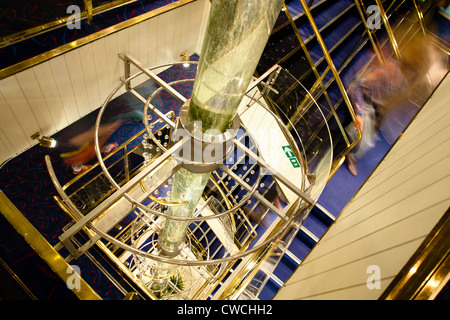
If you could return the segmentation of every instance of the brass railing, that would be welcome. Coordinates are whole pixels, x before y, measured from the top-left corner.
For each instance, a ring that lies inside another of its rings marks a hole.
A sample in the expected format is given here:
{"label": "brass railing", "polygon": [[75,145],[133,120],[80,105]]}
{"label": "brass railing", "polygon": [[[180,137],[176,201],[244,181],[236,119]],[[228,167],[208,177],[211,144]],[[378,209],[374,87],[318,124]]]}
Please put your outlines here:
{"label": "brass railing", "polygon": [[398,274],[392,281],[379,298],[381,300],[423,300],[434,299],[446,283],[450,269],[450,208],[446,212],[409,260]]}
{"label": "brass railing", "polygon": [[[0,79],[2,79],[32,67],[43,62],[94,41],[152,18],[190,3],[198,0],[180,0],[177,1],[122,22],[84,37],[43,53],[0,70]],[[13,43],[20,41],[37,34],[42,29],[44,31],[48,31],[58,27],[67,22],[67,18],[40,27],[36,30],[32,29],[26,31],[24,35],[19,34],[3,39],[4,46]],[[123,5],[125,0],[118,0],[110,4],[101,7],[93,8],[92,12],[93,16],[98,13],[108,10],[114,5]],[[80,17],[87,18],[87,12],[83,12]]]}
{"label": "brass railing", "polygon": [[[321,35],[320,31],[315,22],[314,18],[308,5],[305,0],[299,0],[303,8],[305,14],[312,28],[317,41],[321,48],[328,66],[322,77],[318,77],[315,87],[319,87],[323,86],[322,80],[329,70],[331,71],[341,94],[353,122],[356,118],[354,110],[338,71],[332,59],[329,51]],[[357,138],[354,142],[350,142],[339,119],[335,113],[335,110],[325,90],[325,95],[327,100],[331,105],[331,110],[336,119],[347,147],[344,153],[334,159],[330,175],[330,179],[343,162],[343,160],[347,153],[351,151],[354,147],[361,139],[363,133],[359,132]],[[314,65],[312,67],[314,71],[317,77],[318,75]],[[305,53],[309,56],[306,49]]]}
{"label": "brass railing", "polygon": [[[0,192],[0,211],[7,220],[24,239],[62,280],[68,282],[75,271],[72,268],[63,258],[46,240],[4,194],[1,190]],[[73,288],[72,290],[79,299],[95,300],[99,300],[101,299],[97,293],[81,278],[79,280],[79,288]]]}
{"label": "brass railing", "polygon": [[[55,200],[62,210],[74,221],[79,221],[84,215],[71,200],[77,193],[82,191],[85,186],[101,176],[102,173],[96,175],[74,191],[69,195],[64,192],[80,182],[81,184],[81,179],[89,174],[99,166],[96,162],[90,169],[75,177],[61,187],[58,182],[51,166],[51,162],[47,160],[47,165],[51,177],[60,196],[54,196]],[[121,272],[125,275],[127,280],[135,290],[137,295],[143,298],[148,297],[152,299],[157,299],[148,289],[133,276],[133,269],[128,269],[119,259],[120,252],[110,242],[106,243],[99,241],[96,244]],[[257,236],[256,230],[248,219],[244,211],[239,208],[239,212],[230,214],[234,231],[241,229],[248,234],[240,239],[235,238],[234,241],[240,253],[245,251],[248,247],[253,239]],[[225,266],[220,268],[216,266],[204,268],[207,273],[211,276],[210,280],[204,283],[201,287],[194,295],[195,298],[206,298],[211,293],[234,264],[234,262],[225,264]],[[106,160],[123,151],[123,155],[107,167],[110,168],[122,160],[126,171],[130,171],[126,158],[139,147],[139,145],[128,150],[127,146],[142,137],[146,129],[139,132],[126,141],[110,154],[102,159]],[[230,208],[236,201],[220,176],[215,172],[211,177],[213,184],[220,193],[226,206]],[[196,238],[194,234],[195,228],[188,233],[191,241],[202,254],[206,254],[207,248],[202,245],[201,240]],[[132,235],[129,234],[131,229],[130,225],[126,225],[115,237],[118,239],[129,242]],[[160,205],[167,206],[167,202],[155,197],[149,197],[155,207]],[[124,180],[119,182],[120,186],[129,181],[140,169],[134,172],[130,172]],[[92,236],[95,234],[88,228],[83,229],[88,235]],[[97,202],[104,200],[112,192],[109,192],[101,197]],[[65,260],[69,261],[73,258],[69,255]],[[173,111],[169,112],[174,120],[174,116]],[[146,189],[141,183],[140,187]],[[58,249],[63,248],[59,244]],[[151,160],[153,161],[158,157],[155,157]]]}
{"label": "brass railing", "polygon": [[[41,25],[35,27],[22,30],[4,37],[0,38],[0,48],[11,45],[30,38],[50,31],[65,25],[72,17],[68,16],[64,17],[59,17],[55,16],[53,20]],[[116,0],[109,3],[94,7],[92,1],[93,0],[84,0],[84,7],[82,12],[80,7],[80,13],[78,19],[81,20],[86,19],[90,25],[91,24],[94,16],[129,3],[135,2],[137,0]]]}

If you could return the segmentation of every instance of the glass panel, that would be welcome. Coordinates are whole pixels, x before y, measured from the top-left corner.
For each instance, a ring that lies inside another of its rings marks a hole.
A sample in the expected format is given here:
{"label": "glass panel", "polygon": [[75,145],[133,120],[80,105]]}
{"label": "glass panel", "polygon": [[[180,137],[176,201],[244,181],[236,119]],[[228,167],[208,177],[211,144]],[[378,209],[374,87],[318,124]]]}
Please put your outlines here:
{"label": "glass panel", "polygon": [[[321,108],[299,81],[285,69],[281,69],[276,79],[272,85],[273,90],[268,90],[265,97],[272,109],[289,129],[290,133],[294,139],[301,154],[302,159],[298,159],[298,161],[304,161],[306,165],[305,172],[307,178],[305,186],[308,191],[309,195],[313,199],[317,199],[322,191],[328,179],[332,161],[332,140],[327,121]],[[291,119],[294,112],[296,115],[296,123],[292,124]],[[297,109],[301,105],[306,105],[302,110]],[[304,100],[309,103],[303,104]]]}

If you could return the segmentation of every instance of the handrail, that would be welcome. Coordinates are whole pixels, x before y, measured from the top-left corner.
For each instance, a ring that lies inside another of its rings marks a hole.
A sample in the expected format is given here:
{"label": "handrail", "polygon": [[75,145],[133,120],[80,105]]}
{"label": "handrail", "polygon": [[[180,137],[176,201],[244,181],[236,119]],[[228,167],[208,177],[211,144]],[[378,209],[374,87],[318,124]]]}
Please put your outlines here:
{"label": "handrail", "polygon": [[391,27],[387,16],[382,3],[381,4],[381,0],[375,0],[380,12],[381,18],[385,27],[389,40],[390,43],[397,60],[399,61],[401,60],[401,56],[398,45],[397,41]]}
{"label": "handrail", "polygon": [[316,36],[318,42],[324,54],[325,58],[328,63],[337,83],[346,104],[351,114],[353,122],[355,120],[355,114],[350,100],[340,77],[330,55],[323,39],[316,24],[312,15],[305,1],[306,0],[299,0],[304,8],[305,13]]}
{"label": "handrail", "polygon": [[[0,211],[17,232],[23,236],[25,240],[49,266],[63,281],[69,281],[72,275],[74,271],[71,267],[61,256],[45,239],[27,219],[23,215],[6,196],[0,189]],[[88,285],[84,279],[80,277],[79,279],[80,289],[72,289],[73,293],[80,299],[101,300],[101,297]],[[71,269],[73,272],[69,272]]]}
{"label": "handrail", "polygon": [[94,33],[46,52],[0,70],[0,79],[2,79],[25,70],[50,59],[60,55],[104,37],[117,32],[164,13],[198,0],[180,0],[169,4],[162,7],[148,12],[139,16],[135,17]]}
{"label": "handrail", "polygon": [[[45,161],[51,180],[55,187],[62,200],[62,202],[65,206],[65,208],[61,207],[61,208],[72,217],[76,217],[75,221],[79,221],[83,216],[80,211],[76,208],[75,204],[71,201],[59,183],[53,168],[49,155],[45,155]],[[117,263],[119,259],[112,254],[108,253],[109,250],[107,250],[105,244],[100,241],[99,240],[96,244],[101,250],[107,254],[109,258],[116,262],[119,268],[132,279],[135,277],[131,274],[128,270],[122,263]],[[149,291],[146,287],[139,283],[136,283],[147,295],[153,299],[156,299],[152,292]],[[84,229],[92,238],[95,234],[92,230],[85,227]]]}
{"label": "handrail", "polygon": [[420,246],[381,295],[378,300],[421,300],[432,299],[437,287],[441,286],[445,281],[450,269],[450,208],[445,213],[421,244]]}
{"label": "handrail", "polygon": [[[291,23],[295,34],[298,40],[299,40],[300,46],[303,50],[314,74],[315,74],[317,80],[310,93],[313,94],[316,88],[320,86],[323,90],[330,107],[338,122],[339,123],[337,115],[333,107],[330,99],[327,92],[324,87],[323,81],[323,77],[320,77],[319,73],[315,65],[312,60],[305,43],[301,37],[290,14],[290,13],[285,4],[284,3],[283,8],[285,8],[286,14],[290,23]],[[296,122],[295,115],[299,112],[301,108],[299,107],[296,112],[291,118],[290,120],[294,125]],[[307,95],[304,101],[307,101],[311,97]],[[290,123],[286,125],[290,130]],[[288,90],[286,94],[290,91]]]}
{"label": "handrail", "polygon": [[[55,17],[55,20],[45,23],[41,25],[17,32],[4,37],[0,38],[0,48],[17,43],[18,42],[26,40],[30,38],[58,28],[66,24],[70,17],[66,16],[67,17]],[[80,14],[79,20],[87,19],[92,21],[92,17],[94,16],[116,8],[123,5],[136,1],[137,0],[115,0],[107,4],[101,5],[94,8],[92,4],[92,0],[84,0],[85,8]]]}
{"label": "handrail", "polygon": [[[299,0],[302,5],[306,15],[313,30],[316,36],[316,38],[324,54],[324,56],[333,74],[335,80],[341,93],[343,99],[346,105],[351,116],[353,123],[357,119],[351,102],[337,70],[332,59],[318,28],[310,11],[305,1],[306,0]],[[357,129],[357,136],[356,140],[352,143],[350,148],[347,149],[348,152],[361,140],[362,136],[362,132]]]}

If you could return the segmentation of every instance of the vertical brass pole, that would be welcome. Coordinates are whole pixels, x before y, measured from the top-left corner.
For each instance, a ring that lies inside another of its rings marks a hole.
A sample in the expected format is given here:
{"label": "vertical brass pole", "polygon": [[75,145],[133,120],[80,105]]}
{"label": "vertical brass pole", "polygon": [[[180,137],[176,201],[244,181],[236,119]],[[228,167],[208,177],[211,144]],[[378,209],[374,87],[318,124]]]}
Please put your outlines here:
{"label": "vertical brass pole", "polygon": [[91,25],[93,17],[93,9],[92,0],[84,0],[84,4],[86,11],[87,21],[89,25]]}
{"label": "vertical brass pole", "polygon": [[413,0],[414,5],[418,16],[418,21],[421,29],[424,35],[426,36],[426,29],[425,27],[423,14],[421,10],[418,5],[416,0]]}
{"label": "vertical brass pole", "polygon": [[[314,94],[315,90],[319,87],[321,88],[332,113],[340,129],[343,134],[344,139],[347,145],[351,144],[350,143],[346,135],[343,127],[340,121],[333,104],[323,83],[324,78],[328,72],[328,67],[323,73],[321,77],[316,67],[300,34],[296,26],[288,9],[284,3],[283,6],[286,15],[303,50],[312,70],[316,77],[316,81],[310,91],[311,94]],[[305,103],[310,99],[308,95],[305,98],[292,116],[289,123],[285,125],[289,130],[291,126],[291,123],[295,125],[302,110]],[[310,5],[308,3],[308,8]],[[302,106],[302,108],[299,107]]]}
{"label": "vertical brass pole", "polygon": [[[24,239],[36,252],[42,260],[44,260],[48,265],[64,282],[68,283],[73,280],[73,276],[74,272],[72,268],[64,259],[46,240],[3,193],[4,192],[0,191],[0,211],[6,219]],[[84,279],[80,277],[79,280],[79,288],[73,288],[72,291],[80,300],[101,300],[101,297],[86,283]]]}
{"label": "vertical brass pole", "polygon": [[385,60],[384,56],[379,46],[379,43],[375,40],[373,35],[367,24],[366,16],[364,14],[365,10],[363,10],[363,6],[361,2],[358,0],[354,0],[355,4],[366,29],[369,39],[371,42],[376,55],[380,62],[384,62]]}
{"label": "vertical brass pole", "polygon": [[335,78],[335,80],[340,90],[344,100],[350,112],[353,121],[355,121],[355,114],[350,100],[341,79],[328,50],[325,44],[317,26],[311,13],[305,1],[306,0],[299,0],[303,7],[305,13],[316,36],[318,42],[324,54],[324,56]]}
{"label": "vertical brass pole", "polygon": [[391,27],[390,26],[386,13],[381,2],[381,0],[376,0],[376,3],[380,11],[380,13],[382,20],[387,32],[389,40],[397,60],[400,60],[401,56],[400,55],[399,48],[394,34]]}
{"label": "vertical brass pole", "polygon": [[[305,0],[299,0],[309,21],[312,28],[316,36],[318,42],[324,54],[324,56],[335,78],[335,80],[341,92],[343,99],[346,104],[350,114],[353,122],[357,119],[351,102],[346,91],[341,79],[328,50],[325,44],[317,26],[311,13],[308,6],[306,4]],[[358,130],[357,131],[358,134],[356,139],[350,146],[347,150],[343,157],[355,147],[357,143],[361,140],[362,136],[362,132]],[[343,158],[338,161],[341,163],[343,162]],[[336,166],[333,175],[337,168]]]}

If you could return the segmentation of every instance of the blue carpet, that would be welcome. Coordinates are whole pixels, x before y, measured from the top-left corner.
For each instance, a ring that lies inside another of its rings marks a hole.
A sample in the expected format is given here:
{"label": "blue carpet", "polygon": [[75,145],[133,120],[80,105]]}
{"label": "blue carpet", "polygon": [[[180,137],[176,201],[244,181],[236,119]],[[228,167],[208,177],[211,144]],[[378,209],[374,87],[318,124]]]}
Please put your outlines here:
{"label": "blue carpet", "polygon": [[377,142],[374,148],[368,151],[358,160],[357,164],[358,176],[352,176],[344,162],[327,184],[318,201],[324,207],[335,217],[339,215],[343,209],[356,193],[389,150],[390,148],[413,118],[419,109],[411,103],[407,103],[399,106],[387,114],[378,134],[380,138]]}
{"label": "blue carpet", "polygon": [[318,202],[325,208],[336,218],[342,210],[347,204],[365,181],[389,149],[390,145],[382,137],[377,143],[375,147],[366,153],[357,163],[358,176],[354,176],[349,172],[344,162],[327,184]]}

